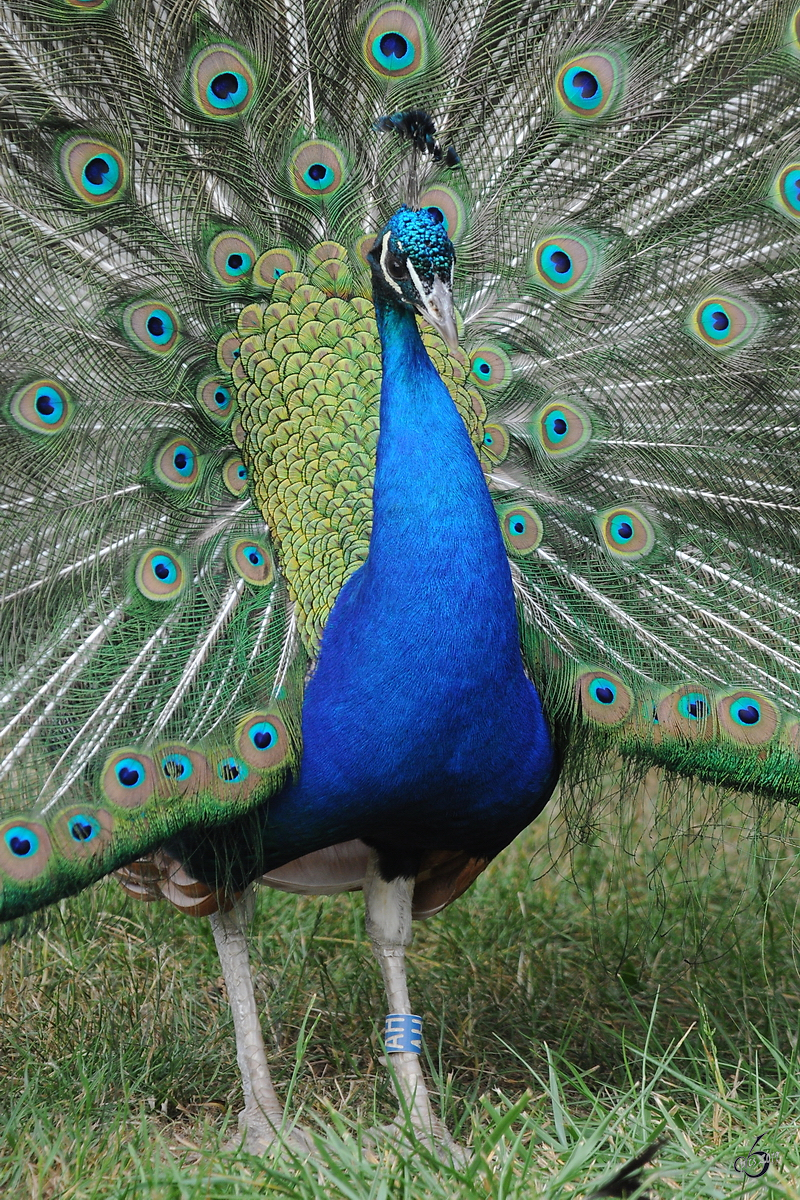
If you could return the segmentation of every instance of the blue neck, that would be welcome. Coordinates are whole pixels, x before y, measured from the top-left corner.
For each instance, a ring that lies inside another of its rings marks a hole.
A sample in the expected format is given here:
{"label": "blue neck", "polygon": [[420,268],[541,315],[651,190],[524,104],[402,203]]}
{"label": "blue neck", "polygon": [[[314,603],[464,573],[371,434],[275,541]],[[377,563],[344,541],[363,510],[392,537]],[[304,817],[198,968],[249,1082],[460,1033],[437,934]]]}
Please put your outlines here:
{"label": "blue neck", "polygon": [[413,310],[388,304],[376,296],[376,313],[383,351],[380,427],[373,499],[374,520],[366,571],[389,588],[408,581],[417,591],[425,580],[443,586],[454,605],[469,592],[474,606],[479,600],[473,589],[478,586],[485,604],[500,603],[505,608],[516,647],[518,637],[511,580],[504,544],[482,470],[463,421],[423,345]]}

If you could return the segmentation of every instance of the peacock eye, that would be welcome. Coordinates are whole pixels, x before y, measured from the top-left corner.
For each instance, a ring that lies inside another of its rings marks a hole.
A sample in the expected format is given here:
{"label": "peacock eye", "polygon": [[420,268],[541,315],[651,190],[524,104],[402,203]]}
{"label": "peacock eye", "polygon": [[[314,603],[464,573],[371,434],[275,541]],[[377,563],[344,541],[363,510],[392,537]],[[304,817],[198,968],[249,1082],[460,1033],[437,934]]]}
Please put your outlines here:
{"label": "peacock eye", "polygon": [[394,279],[398,281],[408,278],[408,272],[406,262],[398,257],[390,253],[386,257],[385,264],[388,274]]}

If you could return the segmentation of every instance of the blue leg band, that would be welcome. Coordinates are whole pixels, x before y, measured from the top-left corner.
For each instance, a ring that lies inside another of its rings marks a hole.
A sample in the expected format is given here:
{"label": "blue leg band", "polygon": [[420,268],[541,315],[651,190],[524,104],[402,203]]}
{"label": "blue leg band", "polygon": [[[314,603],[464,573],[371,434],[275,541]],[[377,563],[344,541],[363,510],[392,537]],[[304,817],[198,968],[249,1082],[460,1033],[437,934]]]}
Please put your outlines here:
{"label": "blue leg band", "polygon": [[396,1013],[387,1015],[385,1019],[385,1030],[384,1034],[386,1051],[390,1053],[410,1052],[417,1054],[421,1054],[422,1017],[415,1015]]}

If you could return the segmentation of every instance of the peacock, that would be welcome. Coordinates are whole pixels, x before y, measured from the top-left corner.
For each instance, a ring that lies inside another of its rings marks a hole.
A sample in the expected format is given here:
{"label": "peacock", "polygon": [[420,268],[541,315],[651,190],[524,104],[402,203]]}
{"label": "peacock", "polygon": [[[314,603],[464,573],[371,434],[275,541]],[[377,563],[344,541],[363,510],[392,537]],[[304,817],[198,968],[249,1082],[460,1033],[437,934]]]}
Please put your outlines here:
{"label": "peacock", "polygon": [[797,290],[800,279],[800,9],[771,0],[303,0],[7,0],[2,15],[2,527],[0,743],[0,920],[10,923],[115,871],[128,893],[210,917],[233,1010],[248,1148],[261,1151],[282,1129],[283,1107],[271,1083],[247,959],[246,930],[255,882],[311,895],[363,888],[367,928],[387,988],[386,1050],[401,1108],[420,1136],[448,1146],[419,1065],[422,1022],[409,1001],[404,962],[413,917],[429,917],[451,903],[546,805],[558,781],[592,796],[627,762],[793,804],[800,800],[800,562]]}

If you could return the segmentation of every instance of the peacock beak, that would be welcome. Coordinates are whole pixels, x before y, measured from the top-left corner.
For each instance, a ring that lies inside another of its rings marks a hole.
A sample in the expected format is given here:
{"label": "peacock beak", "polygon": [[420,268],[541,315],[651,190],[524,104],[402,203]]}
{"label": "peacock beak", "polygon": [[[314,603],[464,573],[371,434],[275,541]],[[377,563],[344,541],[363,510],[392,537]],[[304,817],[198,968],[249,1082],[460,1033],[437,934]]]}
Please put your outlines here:
{"label": "peacock beak", "polygon": [[458,347],[458,335],[455,317],[453,297],[450,284],[438,276],[434,276],[432,284],[427,288],[424,284],[417,289],[419,301],[418,310],[438,332],[450,349],[455,351]]}

